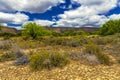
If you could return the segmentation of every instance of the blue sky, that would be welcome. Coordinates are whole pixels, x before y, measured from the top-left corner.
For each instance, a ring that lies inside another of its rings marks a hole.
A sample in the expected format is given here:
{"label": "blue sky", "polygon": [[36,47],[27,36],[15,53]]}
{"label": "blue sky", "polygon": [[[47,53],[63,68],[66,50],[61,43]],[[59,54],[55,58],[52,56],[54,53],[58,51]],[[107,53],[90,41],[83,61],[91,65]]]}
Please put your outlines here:
{"label": "blue sky", "polygon": [[120,0],[0,0],[0,22],[4,24],[2,25],[14,27],[19,27],[29,22],[35,22],[44,26],[51,26],[58,27],[56,26],[63,27],[87,27],[85,26],[94,27],[99,27],[103,24],[109,20],[114,19],[120,19]]}

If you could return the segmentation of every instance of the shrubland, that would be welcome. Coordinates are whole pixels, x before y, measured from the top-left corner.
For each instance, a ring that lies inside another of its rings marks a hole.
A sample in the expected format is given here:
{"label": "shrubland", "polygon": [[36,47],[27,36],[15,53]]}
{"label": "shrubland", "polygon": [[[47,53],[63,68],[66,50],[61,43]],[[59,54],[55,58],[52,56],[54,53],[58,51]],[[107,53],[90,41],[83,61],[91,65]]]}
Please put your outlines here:
{"label": "shrubland", "polygon": [[47,30],[42,26],[35,23],[28,23],[24,25],[23,26],[24,30],[16,36],[15,35],[13,36],[6,37],[1,34],[4,38],[1,37],[0,42],[0,60],[1,62],[8,61],[14,61],[13,64],[18,66],[19,65],[29,65],[30,69],[34,70],[47,69],[51,69],[57,67],[63,67],[68,64],[74,61],[84,61],[84,60],[89,63],[102,64],[108,65],[113,63],[111,61],[111,55],[119,64],[120,62],[120,37],[120,33],[119,24],[118,26],[120,20],[111,21],[111,20],[102,25],[98,32],[88,33],[89,32],[79,31],[69,30],[63,33]]}

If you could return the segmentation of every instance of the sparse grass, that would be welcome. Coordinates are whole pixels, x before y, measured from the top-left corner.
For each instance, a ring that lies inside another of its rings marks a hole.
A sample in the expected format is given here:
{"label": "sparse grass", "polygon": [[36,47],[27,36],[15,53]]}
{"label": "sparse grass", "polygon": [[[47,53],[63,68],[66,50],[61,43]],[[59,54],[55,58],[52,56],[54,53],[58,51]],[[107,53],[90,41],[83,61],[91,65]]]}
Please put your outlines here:
{"label": "sparse grass", "polygon": [[16,58],[15,54],[10,51],[6,52],[0,55],[0,61],[2,62],[6,61],[15,60]]}

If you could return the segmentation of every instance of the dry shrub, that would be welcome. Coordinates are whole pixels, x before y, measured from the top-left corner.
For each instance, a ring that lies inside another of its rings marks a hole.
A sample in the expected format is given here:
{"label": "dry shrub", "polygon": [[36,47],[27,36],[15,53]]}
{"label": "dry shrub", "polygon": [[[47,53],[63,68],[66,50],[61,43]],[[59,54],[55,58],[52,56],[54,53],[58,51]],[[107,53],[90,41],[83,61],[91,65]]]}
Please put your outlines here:
{"label": "dry shrub", "polygon": [[3,40],[5,41],[0,41],[0,49],[7,50],[11,49],[12,43],[10,40]]}
{"label": "dry shrub", "polygon": [[52,54],[48,52],[41,52],[43,53],[38,53],[31,55],[30,60],[30,65],[31,69],[35,70],[39,70],[44,68],[51,69],[51,67],[62,67],[69,63],[69,59],[66,55],[58,53],[52,53]]}
{"label": "dry shrub", "polygon": [[[85,51],[84,50],[85,54],[95,55],[101,64],[104,64],[109,65],[110,63],[110,59],[108,55],[103,53],[102,52],[101,50],[97,45],[93,44],[89,44],[88,46],[87,44]],[[90,57],[90,59],[91,59],[91,58]]]}

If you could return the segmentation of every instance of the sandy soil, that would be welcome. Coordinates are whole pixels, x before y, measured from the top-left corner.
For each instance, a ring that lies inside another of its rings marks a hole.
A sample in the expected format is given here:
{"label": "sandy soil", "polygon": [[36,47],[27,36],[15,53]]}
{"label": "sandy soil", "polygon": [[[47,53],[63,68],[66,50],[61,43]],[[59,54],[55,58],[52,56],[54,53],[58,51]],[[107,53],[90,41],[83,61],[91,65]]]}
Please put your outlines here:
{"label": "sandy soil", "polygon": [[120,80],[120,64],[114,64],[110,66],[100,65],[94,65],[96,66],[90,65],[86,65],[82,63],[77,61],[78,62],[73,62],[61,69],[60,68],[56,68],[49,71],[50,70],[45,70],[34,72],[29,69],[29,66],[13,66],[12,63],[14,62],[10,61],[8,62],[0,63],[0,80]]}

